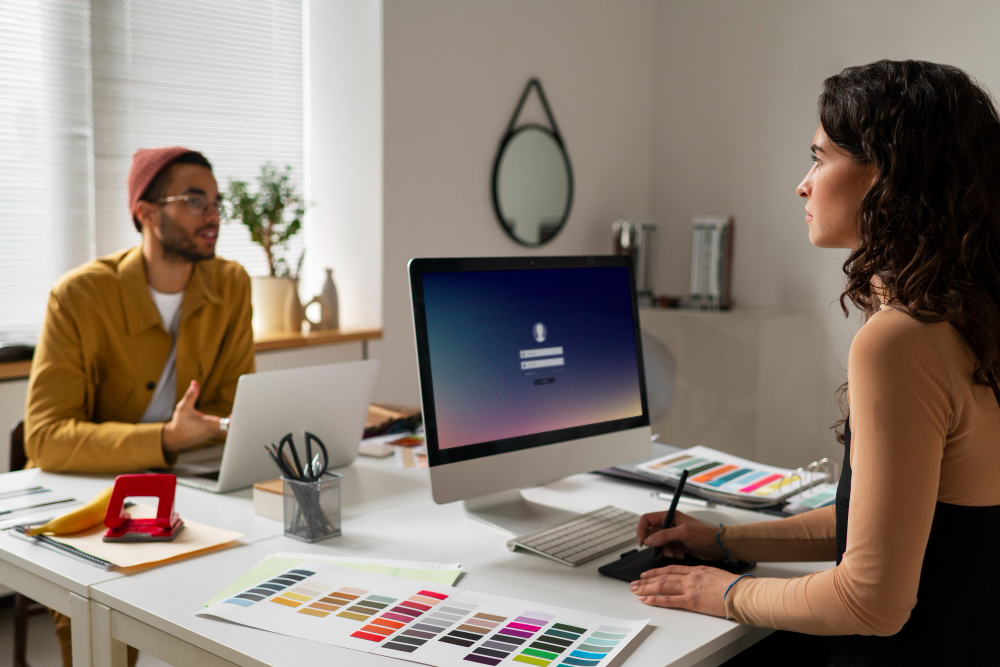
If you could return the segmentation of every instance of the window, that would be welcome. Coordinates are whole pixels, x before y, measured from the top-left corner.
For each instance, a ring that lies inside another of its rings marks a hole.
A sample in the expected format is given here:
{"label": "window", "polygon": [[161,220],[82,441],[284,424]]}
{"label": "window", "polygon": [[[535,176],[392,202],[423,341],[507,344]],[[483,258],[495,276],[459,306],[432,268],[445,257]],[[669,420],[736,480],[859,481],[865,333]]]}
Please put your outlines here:
{"label": "window", "polygon": [[[0,340],[35,340],[42,321],[48,291],[62,273],[91,259],[139,243],[127,206],[126,180],[133,152],[139,148],[180,145],[203,152],[211,162],[222,190],[230,179],[254,180],[264,162],[290,166],[300,194],[304,189],[302,0],[3,0],[0,9],[0,149]],[[217,254],[241,262],[252,276],[267,274],[266,258],[239,223],[222,226]],[[294,263],[303,247],[301,234],[293,241],[288,258]]]}
{"label": "window", "polygon": [[[222,190],[230,179],[254,180],[264,162],[290,166],[300,194],[303,182],[303,91],[302,0],[92,0],[93,22],[97,253],[104,254],[136,244],[138,237],[127,208],[126,180],[133,152],[139,148],[179,145],[203,152],[211,162]],[[222,227],[216,253],[242,263],[251,275],[267,275],[264,252],[251,242],[242,224],[229,224]],[[289,250],[290,262],[296,261],[303,247],[300,233]]]}
{"label": "window", "polygon": [[93,257],[92,155],[89,20],[86,0],[4,0],[0,5],[0,135],[0,335],[0,340],[34,341],[43,317],[49,289],[64,271]]}

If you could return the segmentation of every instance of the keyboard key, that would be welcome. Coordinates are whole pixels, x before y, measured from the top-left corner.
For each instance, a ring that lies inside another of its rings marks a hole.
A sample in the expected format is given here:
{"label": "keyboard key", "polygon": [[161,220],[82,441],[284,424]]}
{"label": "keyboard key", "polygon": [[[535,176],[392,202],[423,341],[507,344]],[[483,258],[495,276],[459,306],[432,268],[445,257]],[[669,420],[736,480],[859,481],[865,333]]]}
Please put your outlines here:
{"label": "keyboard key", "polygon": [[583,515],[549,529],[519,537],[507,543],[511,549],[520,547],[569,565],[577,565],[619,548],[634,541],[639,515],[609,506]]}

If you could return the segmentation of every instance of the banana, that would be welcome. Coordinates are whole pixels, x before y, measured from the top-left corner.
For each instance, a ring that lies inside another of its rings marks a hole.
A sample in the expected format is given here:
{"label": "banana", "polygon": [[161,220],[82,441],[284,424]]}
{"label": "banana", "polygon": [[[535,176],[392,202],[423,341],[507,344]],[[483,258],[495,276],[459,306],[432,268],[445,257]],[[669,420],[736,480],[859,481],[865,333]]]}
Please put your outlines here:
{"label": "banana", "polygon": [[90,528],[103,522],[114,487],[112,484],[85,505],[61,516],[55,518],[45,524],[29,530],[27,534],[32,536],[47,533],[58,535],[66,535],[76,533]]}

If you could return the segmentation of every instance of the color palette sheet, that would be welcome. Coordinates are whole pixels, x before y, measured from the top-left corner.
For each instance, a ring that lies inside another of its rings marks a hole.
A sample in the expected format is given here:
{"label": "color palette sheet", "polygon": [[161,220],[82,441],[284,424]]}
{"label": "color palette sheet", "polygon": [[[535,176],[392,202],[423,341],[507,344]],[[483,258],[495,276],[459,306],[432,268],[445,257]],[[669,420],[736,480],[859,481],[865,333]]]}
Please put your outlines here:
{"label": "color palette sheet", "polygon": [[285,552],[279,552],[263,559],[258,565],[229,585],[204,605],[208,606],[243,591],[255,583],[295,567],[306,561],[318,560],[343,567],[381,575],[397,577],[430,583],[452,585],[462,573],[461,565],[457,563],[436,563],[432,562],[369,558],[329,557],[317,558],[317,554],[304,554]]}
{"label": "color palette sheet", "polygon": [[355,571],[320,561],[303,561],[288,569],[261,577],[198,612],[199,616],[214,617],[281,634],[418,663],[439,666],[512,665],[606,667],[635,637],[649,621],[616,619],[560,607]]}
{"label": "color palette sheet", "polygon": [[642,472],[676,482],[684,470],[688,470],[687,486],[697,489],[702,495],[733,504],[754,507],[763,507],[776,504],[790,497],[825,481],[825,473],[785,469],[754,462],[706,447],[697,446],[646,462],[636,467]]}

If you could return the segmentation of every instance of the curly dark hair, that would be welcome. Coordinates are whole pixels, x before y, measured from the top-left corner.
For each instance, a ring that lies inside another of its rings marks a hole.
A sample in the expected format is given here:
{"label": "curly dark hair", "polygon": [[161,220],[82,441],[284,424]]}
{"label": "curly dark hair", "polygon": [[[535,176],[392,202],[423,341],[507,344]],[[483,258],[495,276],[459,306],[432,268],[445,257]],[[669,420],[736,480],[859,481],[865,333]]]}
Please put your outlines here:
{"label": "curly dark hair", "polygon": [[990,94],[959,68],[927,62],[883,60],[847,69],[825,80],[819,102],[819,120],[828,137],[858,163],[874,165],[878,178],[861,203],[859,230],[860,247],[852,252],[842,266],[848,282],[839,300],[846,316],[848,299],[868,317],[878,308],[880,295],[921,322],[951,322],[975,355],[974,383],[991,384],[1000,370],[1000,117]]}

